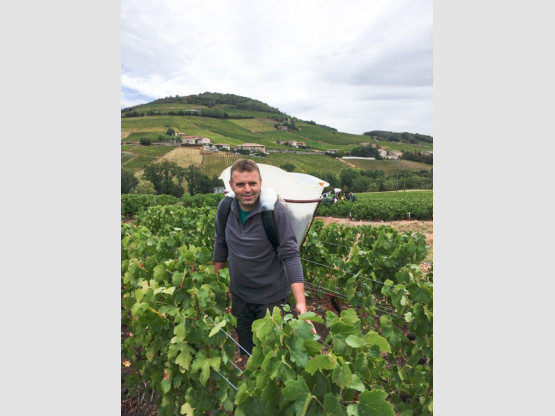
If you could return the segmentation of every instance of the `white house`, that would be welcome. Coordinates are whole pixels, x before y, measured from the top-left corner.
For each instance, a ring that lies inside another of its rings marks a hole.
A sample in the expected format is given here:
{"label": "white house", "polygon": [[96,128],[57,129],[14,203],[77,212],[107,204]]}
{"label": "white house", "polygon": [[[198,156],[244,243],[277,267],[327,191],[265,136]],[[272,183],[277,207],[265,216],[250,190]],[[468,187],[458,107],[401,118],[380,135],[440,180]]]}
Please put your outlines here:
{"label": "white house", "polygon": [[388,152],[387,159],[397,159],[403,155],[404,154],[400,151],[394,151],[396,150]]}
{"label": "white house", "polygon": [[212,139],[199,136],[186,136],[182,133],[178,133],[182,138],[182,144],[195,145],[203,145],[210,144]]}

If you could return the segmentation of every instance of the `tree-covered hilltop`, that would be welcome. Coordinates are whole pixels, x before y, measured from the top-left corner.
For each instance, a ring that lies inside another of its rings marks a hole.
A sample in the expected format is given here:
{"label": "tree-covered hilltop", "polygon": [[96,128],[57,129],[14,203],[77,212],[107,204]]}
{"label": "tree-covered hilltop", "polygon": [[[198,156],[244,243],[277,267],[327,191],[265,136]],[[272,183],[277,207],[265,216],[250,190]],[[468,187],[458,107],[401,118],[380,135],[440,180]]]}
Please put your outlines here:
{"label": "tree-covered hilltop", "polygon": [[190,95],[182,97],[178,95],[163,98],[153,101],[153,103],[174,103],[193,104],[200,105],[212,108],[218,105],[232,105],[239,109],[282,114],[279,109],[269,106],[269,105],[258,100],[233,94],[224,94],[220,93],[204,92],[205,93]]}
{"label": "tree-covered hilltop", "polygon": [[433,143],[433,139],[432,136],[424,135],[416,133],[411,133],[405,132],[399,133],[386,131],[374,130],[373,131],[365,132],[363,134],[380,140],[384,140],[392,142],[397,142],[417,144],[421,142]]}

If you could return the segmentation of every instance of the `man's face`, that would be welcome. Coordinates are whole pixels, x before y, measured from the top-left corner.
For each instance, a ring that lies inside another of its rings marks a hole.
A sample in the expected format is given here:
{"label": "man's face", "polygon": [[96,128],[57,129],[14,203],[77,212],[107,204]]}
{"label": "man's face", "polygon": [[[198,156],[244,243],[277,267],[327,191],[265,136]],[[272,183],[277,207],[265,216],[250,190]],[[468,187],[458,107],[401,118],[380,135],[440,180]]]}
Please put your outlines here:
{"label": "man's face", "polygon": [[232,175],[231,180],[229,181],[231,188],[235,194],[240,206],[243,211],[249,211],[253,209],[260,194],[262,181],[257,170],[240,172],[235,170]]}

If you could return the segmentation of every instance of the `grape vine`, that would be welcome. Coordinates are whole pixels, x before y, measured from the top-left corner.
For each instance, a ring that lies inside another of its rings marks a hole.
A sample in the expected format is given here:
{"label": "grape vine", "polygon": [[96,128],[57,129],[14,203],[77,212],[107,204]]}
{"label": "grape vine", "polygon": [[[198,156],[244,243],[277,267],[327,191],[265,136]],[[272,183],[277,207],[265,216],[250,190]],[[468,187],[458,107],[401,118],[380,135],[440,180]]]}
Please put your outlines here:
{"label": "grape vine", "polygon": [[[122,324],[132,334],[122,344],[122,352],[146,383],[159,394],[158,415],[240,415],[253,414],[276,415],[432,415],[433,347],[433,277],[431,272],[424,274],[418,265],[426,256],[425,240],[421,234],[406,233],[400,234],[390,227],[324,225],[320,220],[314,222],[301,252],[307,285],[318,288],[315,295],[339,297],[346,306],[340,313],[329,311],[323,317],[310,312],[297,317],[287,309],[281,314],[278,308],[253,324],[255,346],[243,373],[232,361],[237,345],[232,336],[235,320],[229,312],[226,295],[229,284],[228,269],[223,269],[216,275],[211,264],[215,210],[213,206],[196,206],[156,205],[141,210],[134,223],[121,223]],[[313,334],[307,320],[324,325],[328,335],[324,338]],[[129,377],[127,384],[137,383],[137,377]]]}

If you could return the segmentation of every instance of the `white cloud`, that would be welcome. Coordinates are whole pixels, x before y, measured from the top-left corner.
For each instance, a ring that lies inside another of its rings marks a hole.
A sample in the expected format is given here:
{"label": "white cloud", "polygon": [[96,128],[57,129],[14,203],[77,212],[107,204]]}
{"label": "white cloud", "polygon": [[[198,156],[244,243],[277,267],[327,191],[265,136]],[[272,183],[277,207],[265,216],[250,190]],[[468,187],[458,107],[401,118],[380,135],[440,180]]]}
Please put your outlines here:
{"label": "white cloud", "polygon": [[301,1],[223,1],[219,0],[178,2],[169,0],[155,2],[122,0],[122,107],[143,97],[143,103],[171,95],[199,94],[206,91],[237,94],[260,100],[291,115],[331,126],[341,131],[358,134],[370,130],[408,131],[432,135],[432,0]]}

